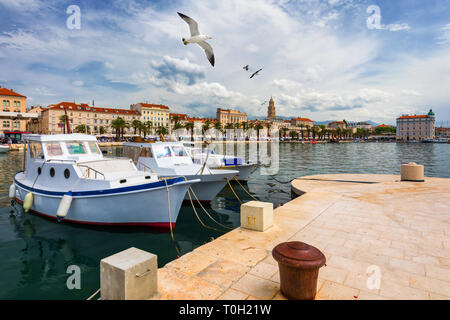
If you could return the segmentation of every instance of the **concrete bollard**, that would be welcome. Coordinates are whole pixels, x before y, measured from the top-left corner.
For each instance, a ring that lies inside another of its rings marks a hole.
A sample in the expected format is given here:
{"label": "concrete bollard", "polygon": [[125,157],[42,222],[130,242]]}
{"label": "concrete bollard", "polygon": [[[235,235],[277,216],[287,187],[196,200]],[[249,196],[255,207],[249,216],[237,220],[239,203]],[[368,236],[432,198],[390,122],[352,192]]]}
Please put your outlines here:
{"label": "concrete bollard", "polygon": [[157,293],[157,273],[158,269],[157,262],[157,255],[132,247],[101,260],[100,266],[101,300],[137,300],[148,299]]}
{"label": "concrete bollard", "polygon": [[241,227],[244,228],[259,231],[264,231],[273,225],[273,205],[272,203],[256,201],[251,201],[241,205]]}
{"label": "concrete bollard", "polygon": [[423,165],[419,165],[413,162],[409,162],[411,163],[401,165],[401,181],[403,181],[424,182],[424,167]]}

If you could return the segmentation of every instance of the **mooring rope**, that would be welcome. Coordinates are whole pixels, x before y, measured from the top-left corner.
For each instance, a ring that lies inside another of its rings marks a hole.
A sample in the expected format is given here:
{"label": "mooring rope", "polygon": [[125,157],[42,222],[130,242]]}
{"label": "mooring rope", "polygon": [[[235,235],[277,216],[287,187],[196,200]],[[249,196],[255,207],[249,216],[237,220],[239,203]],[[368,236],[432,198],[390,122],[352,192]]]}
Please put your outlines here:
{"label": "mooring rope", "polygon": [[201,220],[193,202],[192,198],[190,193],[192,189],[190,187],[187,192],[188,192],[189,198],[194,212],[198,220],[202,226],[208,229],[214,230],[220,232],[222,231],[213,227],[211,227],[207,225]]}
{"label": "mooring rope", "polygon": [[166,187],[168,203],[168,207],[169,225],[172,240],[174,243],[174,245],[178,255],[179,255],[180,257],[181,253],[178,247],[174,238],[173,230],[172,225],[171,215],[170,204],[170,193],[167,182],[167,179],[164,179]]}
{"label": "mooring rope", "polygon": [[235,192],[233,188],[230,183],[229,179],[227,177],[226,179],[227,183],[234,195],[240,203],[241,204],[243,203]]}
{"label": "mooring rope", "polygon": [[224,228],[232,230],[231,229],[233,228],[224,225],[219,222],[212,217],[204,207],[200,201],[197,197],[195,193],[192,188],[193,187],[189,187],[196,200],[199,204],[200,206],[203,210],[208,216],[211,220],[212,220],[217,224]]}
{"label": "mooring rope", "polygon": [[246,189],[239,181],[236,177],[232,178],[236,181],[247,194],[256,201],[260,201],[256,198],[247,190]]}
{"label": "mooring rope", "polygon": [[97,291],[88,298],[86,299],[89,300],[90,300],[95,296],[101,291],[100,287]]}
{"label": "mooring rope", "polygon": [[274,176],[270,176],[271,178],[281,184],[286,184],[291,183],[294,179],[295,181],[295,178],[285,182],[277,180]]}

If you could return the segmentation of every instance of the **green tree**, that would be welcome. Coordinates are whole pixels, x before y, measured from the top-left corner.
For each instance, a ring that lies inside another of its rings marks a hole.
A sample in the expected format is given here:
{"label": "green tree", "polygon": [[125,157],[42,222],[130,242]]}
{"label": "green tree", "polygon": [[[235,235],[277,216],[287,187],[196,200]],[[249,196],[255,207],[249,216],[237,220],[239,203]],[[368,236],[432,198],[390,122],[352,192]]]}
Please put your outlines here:
{"label": "green tree", "polygon": [[67,115],[61,115],[59,118],[60,122],[58,123],[63,125],[63,132],[65,135],[66,131],[67,119],[68,119]]}
{"label": "green tree", "polygon": [[124,130],[128,125],[126,121],[123,118],[119,117],[111,121],[111,128],[115,130],[116,135],[116,139],[117,141],[120,140],[121,135],[123,137]]}
{"label": "green tree", "polygon": [[100,126],[99,129],[99,133],[103,135],[104,134],[106,133],[106,129],[102,126]]}
{"label": "green tree", "polygon": [[134,135],[136,135],[137,131],[138,129],[139,131],[142,127],[142,122],[139,120],[133,120],[131,124],[131,126],[134,130]]}
{"label": "green tree", "polygon": [[163,126],[159,126],[156,130],[156,132],[159,136],[160,135],[164,136],[168,134],[168,132],[167,128]]}
{"label": "green tree", "polygon": [[191,135],[191,141],[194,141],[194,122],[187,122],[185,125],[186,130],[190,131]]}
{"label": "green tree", "polygon": [[77,133],[85,133],[90,134],[91,132],[90,127],[83,124],[76,126],[74,132]]}

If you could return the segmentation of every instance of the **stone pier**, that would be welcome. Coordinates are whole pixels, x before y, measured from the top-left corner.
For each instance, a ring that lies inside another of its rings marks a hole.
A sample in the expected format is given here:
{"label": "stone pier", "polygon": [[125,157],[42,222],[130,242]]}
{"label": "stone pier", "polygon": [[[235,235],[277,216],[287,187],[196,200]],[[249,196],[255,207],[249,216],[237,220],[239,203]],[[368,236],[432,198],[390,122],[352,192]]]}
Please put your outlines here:
{"label": "stone pier", "polygon": [[285,299],[280,292],[278,267],[270,252],[281,241],[302,241],[317,247],[326,255],[327,265],[320,269],[318,287],[316,299],[348,299],[352,300],[383,299],[450,299],[450,179],[434,178],[425,178],[425,182],[400,182],[400,175],[341,174],[303,177],[292,181],[292,192],[300,196],[274,210],[272,227],[263,232],[238,228],[169,263],[158,271],[158,294],[152,299]]}

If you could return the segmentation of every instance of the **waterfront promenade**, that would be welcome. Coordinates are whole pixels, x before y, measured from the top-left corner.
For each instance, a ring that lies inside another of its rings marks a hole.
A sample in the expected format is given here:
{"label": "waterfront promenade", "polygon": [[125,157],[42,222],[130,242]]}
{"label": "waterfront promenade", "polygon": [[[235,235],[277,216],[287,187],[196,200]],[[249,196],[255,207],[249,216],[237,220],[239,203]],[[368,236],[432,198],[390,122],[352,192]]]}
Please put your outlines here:
{"label": "waterfront promenade", "polygon": [[[278,267],[271,254],[272,248],[282,241],[302,241],[317,247],[326,255],[326,266],[320,268],[317,299],[347,299],[354,300],[377,299],[450,299],[450,215],[448,211],[450,204],[450,179],[438,178],[426,178],[425,183],[401,182],[399,175],[345,174],[302,177],[291,182],[293,192],[301,196],[274,210],[274,225],[264,232],[259,232],[238,228],[169,263],[158,270],[158,295],[152,299],[285,299],[280,292]],[[373,266],[379,268],[381,279],[379,287],[369,289],[367,285]]]}

